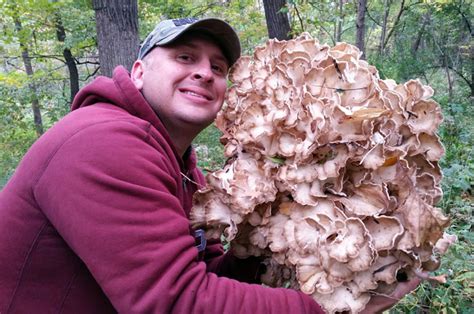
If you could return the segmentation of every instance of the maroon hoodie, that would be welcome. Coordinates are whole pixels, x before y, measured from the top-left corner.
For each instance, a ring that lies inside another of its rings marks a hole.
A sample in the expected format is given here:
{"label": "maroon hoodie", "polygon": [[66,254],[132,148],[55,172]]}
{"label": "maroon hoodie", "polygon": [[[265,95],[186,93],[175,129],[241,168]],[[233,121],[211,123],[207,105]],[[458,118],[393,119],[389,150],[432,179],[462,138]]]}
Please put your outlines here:
{"label": "maroon hoodie", "polygon": [[106,313],[110,312],[135,313],[316,313],[321,311],[318,305],[308,296],[292,290],[267,288],[257,284],[242,283],[227,276],[250,282],[255,273],[255,263],[249,260],[240,262],[229,254],[224,255],[220,243],[208,243],[203,260],[199,258],[188,219],[192,195],[204,179],[196,167],[195,154],[191,151],[184,160],[179,157],[163,125],[131,81],[124,67],[117,67],[112,80],[101,76],[80,91],[73,104],[73,111],[61,120],[36,142],[25,156],[10,181],[0,193],[0,313]]}

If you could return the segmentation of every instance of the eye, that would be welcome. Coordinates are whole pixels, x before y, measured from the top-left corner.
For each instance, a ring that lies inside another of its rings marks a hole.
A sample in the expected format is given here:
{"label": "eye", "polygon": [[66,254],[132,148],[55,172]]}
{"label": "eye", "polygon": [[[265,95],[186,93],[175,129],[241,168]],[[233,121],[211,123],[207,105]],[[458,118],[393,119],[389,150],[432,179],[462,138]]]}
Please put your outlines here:
{"label": "eye", "polygon": [[220,64],[219,64],[216,63],[211,65],[212,71],[213,71],[218,74],[223,75],[225,75],[227,72],[227,66]]}
{"label": "eye", "polygon": [[182,54],[177,55],[177,60],[185,63],[188,63],[193,61],[193,59],[192,55],[186,53],[182,53]]}

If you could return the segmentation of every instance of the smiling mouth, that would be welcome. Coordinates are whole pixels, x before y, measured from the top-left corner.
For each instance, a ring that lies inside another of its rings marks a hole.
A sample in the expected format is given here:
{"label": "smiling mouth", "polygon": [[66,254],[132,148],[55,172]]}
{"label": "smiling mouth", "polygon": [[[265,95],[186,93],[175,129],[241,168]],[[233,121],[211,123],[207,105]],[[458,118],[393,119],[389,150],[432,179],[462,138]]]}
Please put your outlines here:
{"label": "smiling mouth", "polygon": [[182,93],[196,97],[197,97],[210,101],[208,100],[212,100],[211,97],[188,90],[181,90]]}

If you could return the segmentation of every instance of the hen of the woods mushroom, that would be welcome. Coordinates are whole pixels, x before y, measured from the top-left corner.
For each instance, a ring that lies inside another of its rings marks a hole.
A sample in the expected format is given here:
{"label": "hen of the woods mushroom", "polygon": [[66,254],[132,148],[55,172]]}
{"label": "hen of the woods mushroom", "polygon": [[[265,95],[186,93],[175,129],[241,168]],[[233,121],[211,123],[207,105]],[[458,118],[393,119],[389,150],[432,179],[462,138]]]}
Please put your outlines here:
{"label": "hen of the woods mushroom", "polygon": [[397,284],[397,276],[414,276],[422,270],[435,270],[439,265],[439,255],[444,253],[455,237],[443,233],[449,221],[435,205],[443,195],[440,186],[441,174],[438,162],[444,151],[436,132],[442,120],[439,105],[432,100],[433,90],[415,80],[402,84],[379,78],[376,68],[361,59],[358,48],[346,43],[339,43],[333,47],[321,44],[306,33],[296,39],[288,41],[271,40],[256,49],[253,56],[242,57],[231,70],[229,77],[232,83],[222,112],[217,116],[217,126],[223,133],[222,139],[228,161],[225,167],[207,176],[208,187],[196,193],[191,218],[193,226],[204,228],[208,237],[217,238],[223,234],[238,257],[263,256],[268,270],[262,277],[262,282],[271,286],[292,287],[312,296],[328,312],[347,311],[360,312],[374,293],[388,294]]}

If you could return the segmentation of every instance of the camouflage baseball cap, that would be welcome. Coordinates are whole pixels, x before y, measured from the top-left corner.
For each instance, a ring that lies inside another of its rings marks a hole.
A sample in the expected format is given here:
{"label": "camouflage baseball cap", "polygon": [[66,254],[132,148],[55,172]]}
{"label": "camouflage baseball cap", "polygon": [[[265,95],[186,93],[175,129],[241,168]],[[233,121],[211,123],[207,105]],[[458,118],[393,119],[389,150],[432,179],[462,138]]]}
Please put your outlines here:
{"label": "camouflage baseball cap", "polygon": [[180,19],[173,19],[161,21],[155,28],[146,38],[141,45],[138,55],[138,59],[142,59],[156,46],[162,46],[171,43],[182,35],[191,30],[199,32],[201,31],[208,34],[217,41],[225,56],[228,60],[230,65],[234,64],[236,60],[240,57],[241,50],[239,38],[236,33],[230,25],[222,20],[215,18],[208,18],[200,20],[196,18],[182,18]]}

